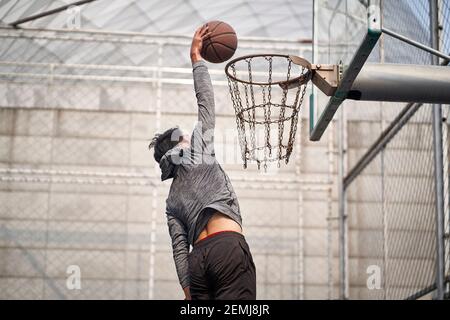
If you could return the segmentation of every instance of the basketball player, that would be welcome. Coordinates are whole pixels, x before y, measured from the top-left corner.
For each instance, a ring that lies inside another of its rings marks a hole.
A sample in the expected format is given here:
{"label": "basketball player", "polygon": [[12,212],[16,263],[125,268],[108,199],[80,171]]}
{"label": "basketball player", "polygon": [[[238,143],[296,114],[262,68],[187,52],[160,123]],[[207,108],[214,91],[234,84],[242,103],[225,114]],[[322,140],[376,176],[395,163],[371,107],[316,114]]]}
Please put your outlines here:
{"label": "basketball player", "polygon": [[[172,241],[173,255],[179,280],[184,292],[186,299],[201,300],[211,299],[232,300],[256,300],[256,281],[255,266],[247,243],[242,231],[242,220],[237,198],[229,179],[215,158],[214,147],[215,109],[213,89],[207,67],[200,54],[204,39],[210,35],[207,25],[196,30],[192,43],[190,52],[193,70],[194,85],[198,107],[198,120],[191,138],[176,127],[154,137],[150,145],[154,150],[154,157],[161,169],[161,180],[173,179],[166,203],[166,213],[169,231]],[[189,252],[190,244],[194,248]]]}

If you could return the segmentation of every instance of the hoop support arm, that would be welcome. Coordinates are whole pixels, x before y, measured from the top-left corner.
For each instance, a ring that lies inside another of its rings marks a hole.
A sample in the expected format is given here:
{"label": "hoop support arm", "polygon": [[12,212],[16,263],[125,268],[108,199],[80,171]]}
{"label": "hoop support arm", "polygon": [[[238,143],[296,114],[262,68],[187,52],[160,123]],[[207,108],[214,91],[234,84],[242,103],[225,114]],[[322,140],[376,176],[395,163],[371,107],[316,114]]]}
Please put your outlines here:
{"label": "hoop support arm", "polygon": [[367,64],[362,68],[346,98],[351,100],[372,101],[429,103],[450,104],[450,67],[442,66],[408,65],[394,64]]}
{"label": "hoop support arm", "polygon": [[340,66],[336,65],[322,65],[318,64],[316,65],[312,64],[312,80],[313,84],[321,90],[325,95],[329,96],[333,96],[335,93],[339,84],[340,78]]}

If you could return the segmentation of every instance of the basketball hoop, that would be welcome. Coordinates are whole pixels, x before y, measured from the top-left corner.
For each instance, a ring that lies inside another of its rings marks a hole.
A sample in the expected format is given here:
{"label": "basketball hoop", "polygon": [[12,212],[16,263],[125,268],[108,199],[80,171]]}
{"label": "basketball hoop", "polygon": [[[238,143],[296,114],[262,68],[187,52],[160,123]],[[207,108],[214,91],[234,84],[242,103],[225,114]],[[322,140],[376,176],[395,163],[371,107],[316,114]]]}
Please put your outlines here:
{"label": "basketball hoop", "polygon": [[[259,170],[262,163],[266,171],[269,162],[277,162],[279,167],[282,160],[288,163],[293,149],[297,128],[299,113],[307,88],[307,83],[312,79],[311,64],[307,61],[299,57],[277,54],[258,54],[239,57],[229,62],[225,68],[231,97],[236,116],[236,121],[244,168],[247,168],[248,161],[256,161]],[[257,137],[257,132],[263,133],[262,142]],[[293,67],[300,70],[295,70],[295,78],[290,75],[294,73]],[[277,134],[273,135],[271,130],[277,130]]]}

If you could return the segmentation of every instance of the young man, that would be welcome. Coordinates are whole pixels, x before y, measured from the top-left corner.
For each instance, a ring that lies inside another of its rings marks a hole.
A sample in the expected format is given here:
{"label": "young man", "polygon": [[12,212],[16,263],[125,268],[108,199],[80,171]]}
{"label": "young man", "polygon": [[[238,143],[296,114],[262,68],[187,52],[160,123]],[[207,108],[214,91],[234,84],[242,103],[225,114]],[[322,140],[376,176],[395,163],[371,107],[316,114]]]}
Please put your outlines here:
{"label": "young man", "polygon": [[[214,299],[238,300],[243,299],[256,299],[256,280],[255,267],[250,250],[242,232],[242,219],[240,214],[238,200],[228,177],[215,158],[214,151],[215,110],[213,88],[207,67],[200,54],[204,39],[209,35],[207,25],[196,30],[192,43],[191,50],[194,84],[198,106],[198,122],[194,129],[191,139],[177,128],[168,129],[164,134],[155,136],[150,146],[155,148],[154,158],[159,163],[162,173],[162,180],[173,179],[166,203],[166,213],[169,231],[172,240],[173,254],[178,276],[186,298],[195,300]],[[189,253],[190,244],[194,249]]]}

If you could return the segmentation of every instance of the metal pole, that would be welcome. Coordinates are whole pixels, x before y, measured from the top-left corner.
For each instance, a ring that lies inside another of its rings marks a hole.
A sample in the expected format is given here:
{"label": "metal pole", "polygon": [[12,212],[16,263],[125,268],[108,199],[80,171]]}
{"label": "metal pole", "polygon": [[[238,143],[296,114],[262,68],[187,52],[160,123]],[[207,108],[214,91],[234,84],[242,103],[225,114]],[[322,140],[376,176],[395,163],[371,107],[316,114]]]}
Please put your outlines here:
{"label": "metal pole", "polygon": [[[304,300],[304,275],[305,271],[304,246],[304,204],[303,191],[300,183],[297,186],[297,227],[298,249],[298,281],[297,296],[299,300]],[[298,180],[301,176],[302,150],[301,132],[297,131],[296,138],[296,153],[295,172],[296,180]]]}
{"label": "metal pole", "polygon": [[[156,238],[157,224],[156,226],[158,205],[157,200],[159,196],[158,189],[156,186],[153,186],[152,193],[152,203],[151,226],[150,258],[149,279],[149,299],[152,300],[155,298],[155,287],[156,243]],[[162,74],[161,69],[163,62],[163,52],[164,48],[162,44],[158,46],[158,69],[156,72],[156,76],[159,80],[156,85],[156,101],[155,128],[158,133],[161,127],[161,117],[162,95],[162,88],[163,84],[161,80]],[[159,167],[155,161],[154,168],[155,176],[159,176]]]}
{"label": "metal pole", "polygon": [[11,26],[16,27],[21,24],[38,19],[44,17],[66,10],[71,7],[73,6],[77,6],[92,2],[97,0],[81,0],[83,1],[79,1],[66,5],[47,11],[18,20],[14,22],[10,23]]}
{"label": "metal pole", "polygon": [[417,103],[444,104],[450,104],[450,73],[448,67],[432,65],[386,64],[365,64],[357,76],[346,99],[366,101],[403,102],[407,103],[413,101]]}
{"label": "metal pole", "polygon": [[[169,34],[147,33],[140,32],[120,31],[103,30],[93,29],[73,29],[51,28],[20,28],[20,35],[23,35],[23,32],[27,32],[34,33],[33,38],[46,33],[56,34],[57,33],[71,34],[74,36],[69,40],[77,40],[76,35],[96,36],[132,38],[134,37],[143,38],[154,38],[166,43],[174,39],[178,39],[180,44],[190,45],[192,38],[191,36],[176,34]],[[253,37],[239,36],[239,46],[241,49],[241,44],[243,43],[257,42],[252,48],[259,48],[260,43],[269,44],[274,43],[278,49],[283,50],[283,48],[278,48],[281,43],[285,45],[293,45],[289,47],[293,50],[297,49],[299,45],[304,45],[303,50],[311,51],[311,39],[304,39],[294,40],[285,38],[265,37]],[[3,36],[6,32],[13,31],[18,32],[10,27],[0,26],[0,34]],[[273,49],[273,46],[263,46],[268,49]],[[87,38],[90,42],[93,38]]]}
{"label": "metal pole", "polygon": [[338,181],[339,212],[339,250],[340,294],[340,298],[344,300],[348,298],[347,257],[347,221],[345,201],[346,201],[346,189],[344,185],[345,163],[345,124],[345,108],[341,108],[339,123],[339,158]]}
{"label": "metal pole", "polygon": [[[446,229],[444,236],[444,242],[445,256],[448,257],[449,248],[447,243],[449,236],[448,230],[450,213],[449,200],[450,200],[448,196],[450,187],[449,184],[450,169],[449,148],[447,141],[449,141],[448,118],[443,121],[443,131],[442,129],[444,143],[443,144],[443,157],[444,187],[444,191],[447,195],[446,196],[447,199],[444,198],[444,229]],[[446,257],[445,262],[444,273],[446,276],[450,274],[450,259]],[[446,279],[445,289],[445,293],[446,299],[449,292],[449,284]],[[445,112],[443,110],[443,115]]]}
{"label": "metal pole", "polygon": [[[444,270],[445,263],[444,246],[444,195],[443,162],[442,120],[442,112],[441,105],[437,104],[432,105],[433,112],[433,132],[435,176],[435,187],[436,191],[435,195],[436,207],[436,237],[437,242],[436,271],[436,287],[437,291],[436,295],[436,299],[443,300],[444,296],[445,277]],[[430,3],[430,17],[431,39],[432,47],[438,49],[439,47],[439,31],[438,0],[432,0]],[[432,56],[432,61],[435,65],[439,64],[439,60],[436,56]]]}
{"label": "metal pole", "polygon": [[331,127],[328,134],[328,175],[329,183],[328,200],[327,227],[327,272],[328,292],[327,296],[329,300],[332,300],[334,296],[333,292],[334,287],[333,276],[333,243],[332,239],[333,225],[336,221],[333,217],[333,188],[334,162],[335,156],[334,133],[334,123],[331,123]]}
{"label": "metal pole", "polygon": [[[382,213],[382,219],[383,231],[382,235],[383,239],[383,268],[382,277],[383,299],[386,300],[389,298],[389,285],[388,287],[389,279],[389,258],[388,235],[388,213],[387,208],[386,185],[385,162],[385,148],[383,148],[380,155],[381,157],[381,179]],[[382,35],[379,40],[380,52],[380,63],[385,64],[385,37],[386,36]],[[385,102],[381,102],[380,105],[381,106],[380,111],[380,128],[382,133],[386,128],[386,123],[383,111],[385,107]],[[381,24],[383,25],[384,0],[380,0],[381,20],[382,18]]]}
{"label": "metal pole", "polygon": [[[391,30],[384,28],[382,28],[382,32],[391,36],[399,40],[409,44],[423,50],[428,52],[435,56],[439,57],[445,60],[449,60],[450,62],[450,56],[441,52],[438,50],[431,48],[416,41],[412,40],[397,33]],[[431,2],[433,3],[435,1],[434,0]],[[435,63],[433,64],[437,64],[439,63]],[[435,48],[437,47],[432,46]]]}
{"label": "metal pole", "polygon": [[396,135],[403,127],[414,115],[420,108],[422,104],[411,103],[406,106],[383,132],[375,142],[353,167],[344,179],[344,187],[347,188],[357,177],[372,161],[385,147]]}

